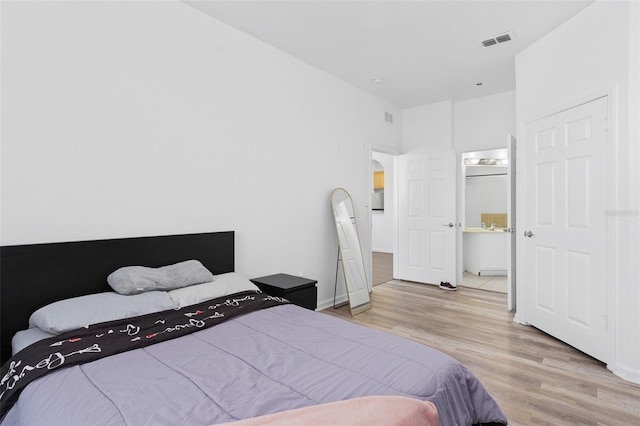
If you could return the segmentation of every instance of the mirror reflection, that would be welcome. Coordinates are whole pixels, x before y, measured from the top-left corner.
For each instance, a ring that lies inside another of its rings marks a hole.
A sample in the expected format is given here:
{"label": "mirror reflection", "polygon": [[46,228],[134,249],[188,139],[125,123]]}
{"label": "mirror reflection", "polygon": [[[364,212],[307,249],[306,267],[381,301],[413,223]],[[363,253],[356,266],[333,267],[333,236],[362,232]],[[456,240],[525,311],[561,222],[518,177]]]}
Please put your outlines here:
{"label": "mirror reflection", "polygon": [[342,188],[338,188],[332,191],[331,202],[336,228],[339,250],[339,254],[351,312],[352,315],[365,311],[371,308],[369,293],[360,243],[357,229],[355,213],[351,197],[347,191]]}

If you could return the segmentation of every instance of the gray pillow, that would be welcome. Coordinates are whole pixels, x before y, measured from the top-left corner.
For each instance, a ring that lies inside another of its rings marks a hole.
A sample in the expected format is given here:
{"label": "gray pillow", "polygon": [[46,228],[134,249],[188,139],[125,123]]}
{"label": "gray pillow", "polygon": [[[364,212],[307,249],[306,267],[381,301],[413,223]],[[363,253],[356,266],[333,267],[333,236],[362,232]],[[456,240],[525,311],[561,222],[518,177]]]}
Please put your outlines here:
{"label": "gray pillow", "polygon": [[124,295],[128,295],[157,290],[163,290],[165,291],[202,283],[214,281],[212,273],[208,270],[197,260],[189,260],[171,265],[155,268],[139,266],[129,266],[120,268],[112,273],[107,278],[108,284],[117,292]]}
{"label": "gray pillow", "polygon": [[167,292],[151,292],[130,296],[121,295],[114,292],[105,292],[56,301],[39,309],[32,314],[28,322],[31,328],[36,327],[48,333],[57,334],[76,329],[92,324],[132,317],[179,307],[169,296]]}

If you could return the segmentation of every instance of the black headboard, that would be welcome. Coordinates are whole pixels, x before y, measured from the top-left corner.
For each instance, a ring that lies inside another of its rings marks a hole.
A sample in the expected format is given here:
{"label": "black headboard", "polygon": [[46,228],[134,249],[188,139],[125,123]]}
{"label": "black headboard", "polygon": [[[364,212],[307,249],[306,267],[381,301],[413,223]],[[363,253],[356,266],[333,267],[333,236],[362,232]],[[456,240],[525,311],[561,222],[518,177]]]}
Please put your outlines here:
{"label": "black headboard", "polygon": [[223,232],[87,241],[8,246],[0,247],[0,354],[2,364],[11,356],[11,338],[15,332],[28,328],[28,317],[40,307],[58,300],[111,290],[105,278],[119,267],[136,265],[157,267],[195,258],[214,274],[234,272],[234,231]]}

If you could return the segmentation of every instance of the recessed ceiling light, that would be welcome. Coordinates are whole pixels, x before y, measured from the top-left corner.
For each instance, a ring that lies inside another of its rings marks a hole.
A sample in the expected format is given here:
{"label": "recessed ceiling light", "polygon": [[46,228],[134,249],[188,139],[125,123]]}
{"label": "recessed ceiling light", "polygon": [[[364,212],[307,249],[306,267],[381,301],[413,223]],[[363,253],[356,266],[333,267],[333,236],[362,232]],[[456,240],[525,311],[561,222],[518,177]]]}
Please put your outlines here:
{"label": "recessed ceiling light", "polygon": [[372,80],[374,84],[379,85],[383,84],[384,82],[383,78],[377,77],[379,78],[375,78]]}

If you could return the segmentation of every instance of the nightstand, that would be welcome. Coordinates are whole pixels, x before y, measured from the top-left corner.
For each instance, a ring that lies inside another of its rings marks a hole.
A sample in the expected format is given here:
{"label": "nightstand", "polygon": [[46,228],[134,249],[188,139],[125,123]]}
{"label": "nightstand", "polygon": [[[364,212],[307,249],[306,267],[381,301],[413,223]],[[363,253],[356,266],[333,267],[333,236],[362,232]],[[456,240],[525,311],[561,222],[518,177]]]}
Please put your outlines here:
{"label": "nightstand", "polygon": [[261,290],[269,295],[283,297],[287,299],[292,303],[308,309],[315,310],[317,306],[317,281],[301,277],[281,273],[252,279],[250,280],[258,286]]}

